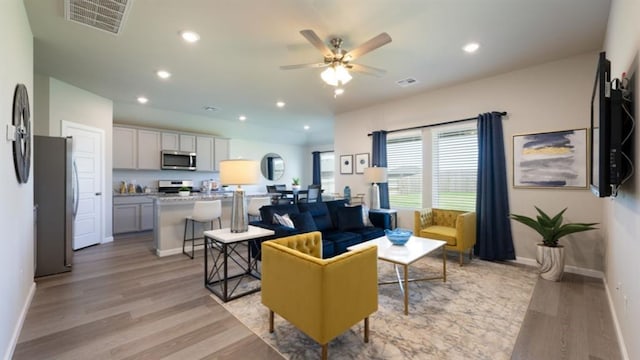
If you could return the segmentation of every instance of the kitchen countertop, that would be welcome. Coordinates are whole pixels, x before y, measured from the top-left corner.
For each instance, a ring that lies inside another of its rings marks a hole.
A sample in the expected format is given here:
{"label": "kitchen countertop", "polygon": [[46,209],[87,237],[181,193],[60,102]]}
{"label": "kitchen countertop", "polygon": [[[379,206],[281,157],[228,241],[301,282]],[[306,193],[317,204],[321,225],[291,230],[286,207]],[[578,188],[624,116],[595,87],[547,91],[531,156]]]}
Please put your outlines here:
{"label": "kitchen countertop", "polygon": [[[227,199],[231,199],[233,196],[233,191],[226,191],[222,192],[211,192],[210,194],[202,193],[193,193],[188,196],[182,196],[175,194],[157,194],[153,197],[159,202],[164,204],[169,203],[190,201],[199,200],[208,200]],[[270,195],[264,193],[253,193],[247,194],[244,196],[248,198],[253,197],[265,197]]]}

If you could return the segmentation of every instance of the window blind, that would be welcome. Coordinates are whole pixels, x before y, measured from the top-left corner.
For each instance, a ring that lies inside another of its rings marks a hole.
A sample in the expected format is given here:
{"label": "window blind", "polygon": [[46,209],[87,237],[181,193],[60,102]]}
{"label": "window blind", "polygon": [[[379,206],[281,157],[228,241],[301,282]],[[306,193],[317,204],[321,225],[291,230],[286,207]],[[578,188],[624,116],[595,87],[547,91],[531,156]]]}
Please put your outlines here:
{"label": "window blind", "polygon": [[394,208],[422,208],[422,138],[420,132],[411,131],[413,132],[397,133],[387,138],[387,158],[388,180],[390,207]]}
{"label": "window blind", "polygon": [[433,136],[432,189],[432,201],[433,207],[468,211],[475,211],[478,149],[476,124],[463,127],[436,129],[432,131]]}

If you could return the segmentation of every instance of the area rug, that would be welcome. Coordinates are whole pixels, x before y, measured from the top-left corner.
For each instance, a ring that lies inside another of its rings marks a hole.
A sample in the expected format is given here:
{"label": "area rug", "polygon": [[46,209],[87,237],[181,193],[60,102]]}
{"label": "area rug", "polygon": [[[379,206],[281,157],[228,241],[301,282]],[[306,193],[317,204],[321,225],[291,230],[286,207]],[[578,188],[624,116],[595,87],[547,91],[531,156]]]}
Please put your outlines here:
{"label": "area rug", "polygon": [[[410,282],[409,316],[403,313],[403,296],[397,284],[379,285],[379,310],[370,317],[370,343],[363,343],[363,321],[330,342],[329,347],[329,359],[509,359],[535,285],[537,274],[534,268],[515,264],[489,262],[476,259],[461,267],[454,261],[447,261],[447,283],[441,280]],[[318,344],[285,320],[276,314],[274,334],[268,333],[268,310],[261,304],[259,292],[222,304],[225,308],[259,336],[289,359],[320,359],[321,348]],[[435,275],[442,270],[442,257],[436,256],[423,258],[410,266],[410,277],[415,278]],[[392,264],[379,260],[378,271],[381,280],[393,279],[396,275]]]}

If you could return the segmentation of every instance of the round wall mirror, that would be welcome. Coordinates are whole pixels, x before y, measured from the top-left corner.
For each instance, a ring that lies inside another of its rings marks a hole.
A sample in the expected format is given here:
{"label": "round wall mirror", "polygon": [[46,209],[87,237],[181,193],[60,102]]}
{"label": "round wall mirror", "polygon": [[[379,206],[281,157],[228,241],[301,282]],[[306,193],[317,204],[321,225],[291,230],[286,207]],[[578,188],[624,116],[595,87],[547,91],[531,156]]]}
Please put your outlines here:
{"label": "round wall mirror", "polygon": [[262,158],[261,163],[261,171],[263,176],[267,179],[273,181],[280,180],[284,174],[285,167],[283,158],[279,154],[273,153],[268,153]]}

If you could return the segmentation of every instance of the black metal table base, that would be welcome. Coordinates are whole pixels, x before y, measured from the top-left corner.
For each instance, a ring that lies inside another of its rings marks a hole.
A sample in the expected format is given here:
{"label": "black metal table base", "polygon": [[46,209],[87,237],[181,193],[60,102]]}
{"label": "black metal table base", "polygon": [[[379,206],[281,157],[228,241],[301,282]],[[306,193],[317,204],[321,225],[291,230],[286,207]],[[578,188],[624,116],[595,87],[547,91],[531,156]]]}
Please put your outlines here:
{"label": "black metal table base", "polygon": [[[248,241],[229,243],[223,243],[209,237],[205,237],[205,264],[204,268],[205,274],[205,287],[225,302],[260,291],[260,276],[258,256],[252,257],[250,253],[249,245]],[[246,256],[242,254],[244,249],[246,252]]]}

